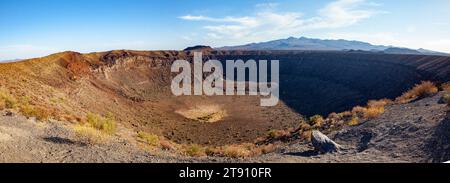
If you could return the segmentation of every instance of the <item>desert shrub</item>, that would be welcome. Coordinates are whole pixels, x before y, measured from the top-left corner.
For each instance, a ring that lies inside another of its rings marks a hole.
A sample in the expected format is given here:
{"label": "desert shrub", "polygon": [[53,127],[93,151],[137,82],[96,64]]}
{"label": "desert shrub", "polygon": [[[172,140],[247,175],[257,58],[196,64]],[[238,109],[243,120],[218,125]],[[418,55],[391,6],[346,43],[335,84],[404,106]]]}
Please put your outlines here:
{"label": "desert shrub", "polygon": [[148,144],[152,146],[159,146],[160,144],[160,140],[158,136],[153,134],[148,133],[141,131],[139,132],[138,133],[138,137],[142,139]]}
{"label": "desert shrub", "polygon": [[359,119],[356,115],[351,118],[350,119],[348,122],[348,125],[351,126],[355,126],[359,124]]}
{"label": "desert shrub", "polygon": [[107,138],[104,133],[87,125],[78,124],[73,127],[73,128],[76,134],[81,137],[84,138],[90,143],[96,144],[105,142]]}
{"label": "desert shrub", "polygon": [[110,113],[105,116],[107,117],[103,117],[97,114],[89,113],[88,112],[86,122],[91,126],[96,129],[108,134],[114,134],[116,130],[116,123],[114,118],[112,114]]}
{"label": "desert shrub", "polygon": [[219,148],[215,147],[206,147],[205,150],[205,154],[208,156],[220,155],[221,154],[221,150]]}
{"label": "desert shrub", "polygon": [[192,145],[188,145],[184,147],[184,151],[188,156],[197,157],[204,156],[206,155],[205,150],[204,148],[197,144],[190,144]]}
{"label": "desert shrub", "polygon": [[290,136],[290,134],[291,134],[289,130],[269,130],[268,133],[268,137],[271,138],[276,139],[284,137]]}
{"label": "desert shrub", "polygon": [[384,107],[376,107],[378,108],[372,107],[374,108],[367,108],[367,109],[364,114],[363,117],[365,119],[374,119],[381,115],[381,114],[385,112]]}
{"label": "desert shrub", "polygon": [[37,120],[44,121],[49,119],[51,115],[51,114],[50,110],[43,107],[39,107],[39,106],[34,108],[35,110],[35,116]]}
{"label": "desert shrub", "polygon": [[357,106],[352,109],[351,113],[352,115],[347,117],[351,120],[355,117],[366,119],[372,119],[376,118],[380,115],[385,112],[385,106],[391,103],[391,101],[387,99],[384,99],[380,100],[370,100],[367,105],[366,107]]}
{"label": "desert shrub", "polygon": [[392,101],[388,99],[382,99],[380,100],[370,100],[367,105],[368,108],[383,108],[387,105],[392,103]]}
{"label": "desert shrub", "polygon": [[6,109],[4,108],[10,109],[15,108],[17,104],[17,100],[5,89],[0,89],[0,109]]}
{"label": "desert shrub", "polygon": [[353,117],[353,115],[362,116],[366,113],[367,109],[367,108],[359,106],[357,106],[353,108],[352,111]]}
{"label": "desert shrub", "polygon": [[263,145],[259,146],[253,150],[254,154],[253,152],[254,155],[267,154],[275,151],[276,150],[276,146],[272,144],[265,144],[267,145]]}
{"label": "desert shrub", "polygon": [[34,106],[33,106],[29,104],[23,104],[19,106],[19,109],[22,114],[26,117],[29,118],[35,116],[35,111]]}
{"label": "desert shrub", "polygon": [[299,127],[298,131],[306,131],[311,130],[311,125],[308,124],[304,122],[302,122]]}
{"label": "desert shrub", "polygon": [[242,158],[251,156],[252,152],[247,148],[241,145],[228,145],[223,148],[223,154],[225,157],[238,158]]}
{"label": "desert shrub", "polygon": [[339,115],[339,114],[332,112],[334,113],[330,113],[327,118],[332,121],[334,122],[337,121],[342,120],[342,116]]}
{"label": "desert shrub", "polygon": [[86,119],[87,117],[86,122],[85,124],[78,124],[74,126],[74,130],[76,134],[84,138],[87,138],[88,141],[92,143],[99,143],[103,142],[107,139],[109,135],[111,135],[115,133],[116,127],[115,121],[112,116],[113,115],[107,115],[107,117],[103,117],[97,114],[88,113]]}
{"label": "desert shrub", "polygon": [[261,153],[264,154],[270,153],[275,151],[276,148],[275,145],[271,144],[266,144],[268,145],[263,145],[259,147],[258,148]]}
{"label": "desert shrub", "polygon": [[343,111],[345,112],[338,113],[338,117],[339,116],[342,118],[348,118],[352,116],[354,114],[350,111]]}
{"label": "desert shrub", "polygon": [[406,103],[418,98],[422,98],[430,96],[438,92],[438,88],[432,82],[428,81],[424,81],[420,84],[415,85],[412,89],[404,93],[400,97],[396,98],[396,101],[400,103]]}
{"label": "desert shrub", "polygon": [[309,122],[310,122],[310,126],[311,125],[314,127],[321,127],[324,123],[325,122],[324,118],[320,115],[317,115],[310,117]]}

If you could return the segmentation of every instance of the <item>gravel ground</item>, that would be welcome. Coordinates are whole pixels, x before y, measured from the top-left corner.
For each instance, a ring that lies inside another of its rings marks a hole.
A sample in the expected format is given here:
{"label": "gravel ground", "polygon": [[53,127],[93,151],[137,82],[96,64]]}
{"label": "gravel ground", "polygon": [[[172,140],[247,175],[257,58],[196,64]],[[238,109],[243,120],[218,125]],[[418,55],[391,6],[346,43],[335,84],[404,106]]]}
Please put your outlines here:
{"label": "gravel ground", "polygon": [[104,143],[92,144],[86,142],[74,133],[71,124],[57,121],[39,122],[33,119],[28,119],[17,114],[9,114],[4,111],[0,113],[0,162],[69,162],[73,163],[84,162],[157,163],[170,162],[275,162],[297,163],[336,162],[441,162],[448,160],[450,143],[444,138],[449,136],[449,129],[450,117],[447,106],[438,103],[442,93],[435,96],[407,104],[388,106],[385,113],[377,119],[365,122],[359,126],[346,128],[329,136],[346,149],[334,154],[316,154],[310,144],[298,142],[282,147],[275,152],[253,158],[241,159],[220,158],[216,157],[192,158],[163,152],[149,153],[138,146],[134,136],[135,132],[130,131],[120,126],[117,134]]}

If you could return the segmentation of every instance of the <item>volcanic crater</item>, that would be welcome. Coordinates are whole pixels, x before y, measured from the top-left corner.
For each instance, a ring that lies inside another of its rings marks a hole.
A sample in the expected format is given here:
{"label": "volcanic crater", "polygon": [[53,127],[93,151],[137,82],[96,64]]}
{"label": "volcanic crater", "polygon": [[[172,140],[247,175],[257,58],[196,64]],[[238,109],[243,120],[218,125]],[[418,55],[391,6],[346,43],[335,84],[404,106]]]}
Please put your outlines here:
{"label": "volcanic crater", "polygon": [[[218,51],[210,49],[203,51],[205,61],[209,59],[216,59],[222,62],[229,60],[280,60],[280,102],[275,107],[261,107],[259,96],[173,96],[170,89],[171,80],[176,73],[170,73],[171,64],[176,60],[183,59],[193,62],[193,51],[139,51],[121,50],[105,52],[82,54],[74,52],[64,52],[41,58],[26,60],[20,62],[0,64],[0,82],[1,86],[20,96],[30,96],[34,102],[54,109],[64,115],[83,116],[89,112],[101,114],[113,113],[121,124],[136,131],[144,131],[162,136],[179,143],[189,143],[219,145],[247,142],[253,142],[256,138],[267,135],[268,130],[296,128],[305,117],[317,114],[325,115],[350,109],[354,106],[366,104],[367,100],[397,97],[420,81],[429,80],[439,83],[448,81],[450,77],[450,57],[417,55],[402,55],[362,52],[286,51]],[[61,102],[54,103],[54,98],[61,98]]]}

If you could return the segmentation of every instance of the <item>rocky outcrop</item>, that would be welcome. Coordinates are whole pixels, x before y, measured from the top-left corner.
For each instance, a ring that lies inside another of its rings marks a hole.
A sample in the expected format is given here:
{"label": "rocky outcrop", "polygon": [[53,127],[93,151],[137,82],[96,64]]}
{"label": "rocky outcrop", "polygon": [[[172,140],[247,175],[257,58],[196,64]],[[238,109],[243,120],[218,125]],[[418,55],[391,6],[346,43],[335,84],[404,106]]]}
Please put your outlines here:
{"label": "rocky outcrop", "polygon": [[341,146],[340,145],[336,143],[325,135],[319,131],[316,130],[312,132],[312,138],[311,140],[312,144],[316,150],[321,152],[324,153],[331,153],[338,152],[341,148]]}

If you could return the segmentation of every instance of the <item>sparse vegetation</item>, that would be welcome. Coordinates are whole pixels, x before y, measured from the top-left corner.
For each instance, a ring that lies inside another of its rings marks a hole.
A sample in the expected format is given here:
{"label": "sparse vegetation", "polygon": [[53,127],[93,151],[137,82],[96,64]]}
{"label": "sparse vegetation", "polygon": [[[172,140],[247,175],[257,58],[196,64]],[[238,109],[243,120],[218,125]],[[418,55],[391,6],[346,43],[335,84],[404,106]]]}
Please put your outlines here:
{"label": "sparse vegetation", "polygon": [[2,88],[0,90],[0,109],[11,109],[17,106],[17,101],[6,89]]}
{"label": "sparse vegetation", "polygon": [[407,103],[413,100],[422,98],[430,96],[438,92],[438,89],[434,83],[429,81],[424,81],[420,84],[418,84],[410,90],[406,92],[401,96],[397,98],[396,97],[396,102],[401,103]]}
{"label": "sparse vegetation", "polygon": [[112,114],[108,114],[105,118],[97,114],[89,113],[88,113],[84,124],[78,124],[74,125],[74,131],[80,136],[87,138],[89,142],[94,143],[99,143],[105,141],[108,137],[109,136],[114,134],[116,130],[116,123]]}
{"label": "sparse vegetation", "polygon": [[201,146],[197,144],[189,144],[191,145],[186,145],[184,148],[184,153],[185,151],[186,155],[190,156],[195,157],[205,156],[206,155],[205,150],[206,149]]}
{"label": "sparse vegetation", "polygon": [[374,108],[368,107],[363,116],[364,119],[374,119],[381,115],[385,111],[384,107]]}
{"label": "sparse vegetation", "polygon": [[309,122],[312,127],[319,127],[323,126],[324,122],[325,122],[324,118],[320,115],[317,115],[310,117]]}
{"label": "sparse vegetation", "polygon": [[352,116],[348,122],[347,124],[350,126],[355,126],[359,124],[359,118],[355,115],[356,116]]}
{"label": "sparse vegetation", "polygon": [[366,107],[357,106],[352,109],[351,113],[348,113],[343,116],[345,116],[353,118],[356,117],[368,120],[377,118],[378,116],[385,112],[385,106],[393,102],[387,99],[383,99],[381,100],[370,100],[367,105]]}
{"label": "sparse vegetation", "polygon": [[78,124],[73,127],[73,128],[76,134],[82,137],[82,138],[86,138],[88,142],[95,144],[102,143],[107,139],[107,135],[104,133],[87,125]]}
{"label": "sparse vegetation", "polygon": [[93,144],[97,144],[105,142],[108,138],[108,136],[100,131],[89,126],[85,125],[78,124],[74,126],[73,129],[77,135],[81,137],[81,138],[85,138],[89,143]]}
{"label": "sparse vegetation", "polygon": [[160,144],[160,140],[158,136],[154,134],[153,134],[148,133],[141,131],[139,132],[138,133],[138,137],[144,140],[148,145],[155,146],[159,146]]}
{"label": "sparse vegetation", "polygon": [[268,137],[274,139],[276,139],[289,136],[292,133],[288,130],[269,130],[268,133]]}
{"label": "sparse vegetation", "polygon": [[108,113],[105,117],[103,117],[97,114],[89,113],[87,115],[87,119],[86,121],[88,125],[96,129],[108,134],[114,134],[116,130],[116,123],[112,113]]}
{"label": "sparse vegetation", "polygon": [[248,157],[250,156],[252,152],[249,149],[251,148],[246,147],[243,145],[226,145],[228,146],[223,147],[222,154],[223,152],[223,156],[227,157],[236,158],[241,158]]}
{"label": "sparse vegetation", "polygon": [[44,121],[49,119],[51,114],[49,110],[45,108],[28,104],[21,104],[19,107],[20,111],[24,116],[28,118],[32,117],[36,117],[37,120]]}

